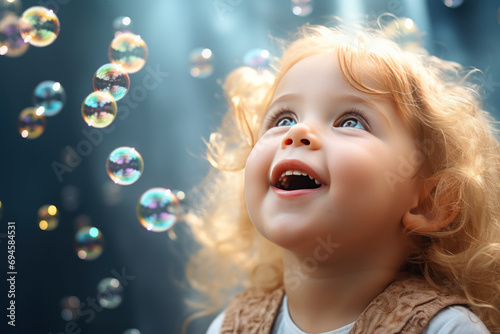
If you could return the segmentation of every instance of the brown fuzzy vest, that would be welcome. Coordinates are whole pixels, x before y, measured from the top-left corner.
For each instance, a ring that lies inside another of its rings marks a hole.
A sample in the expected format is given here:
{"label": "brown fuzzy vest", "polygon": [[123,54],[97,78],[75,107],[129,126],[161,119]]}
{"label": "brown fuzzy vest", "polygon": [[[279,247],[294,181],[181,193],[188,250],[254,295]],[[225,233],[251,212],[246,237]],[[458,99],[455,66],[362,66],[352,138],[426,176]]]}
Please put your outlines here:
{"label": "brown fuzzy vest", "polygon": [[[460,296],[444,294],[430,287],[424,279],[415,277],[408,277],[392,283],[370,303],[357,319],[349,334],[390,334],[395,333],[414,334],[421,333],[432,317],[442,309],[451,305],[467,305],[467,301]],[[275,318],[279,311],[284,294],[282,287],[269,292],[253,289],[247,290],[239,294],[227,308],[221,330],[221,334],[248,334],[270,334]]]}

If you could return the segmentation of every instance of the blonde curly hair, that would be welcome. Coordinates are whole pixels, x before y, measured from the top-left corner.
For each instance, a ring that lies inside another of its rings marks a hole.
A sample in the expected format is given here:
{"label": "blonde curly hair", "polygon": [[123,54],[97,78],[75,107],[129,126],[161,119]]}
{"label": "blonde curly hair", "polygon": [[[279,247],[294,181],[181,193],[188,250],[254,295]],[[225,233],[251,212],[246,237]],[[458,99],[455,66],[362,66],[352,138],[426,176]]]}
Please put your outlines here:
{"label": "blonde curly hair", "polygon": [[[452,222],[437,232],[415,232],[411,235],[412,251],[405,268],[419,273],[436,289],[461,295],[468,300],[473,310],[492,333],[500,333],[500,154],[499,141],[495,138],[494,119],[481,107],[479,87],[473,83],[476,71],[467,71],[458,64],[431,56],[424,50],[407,52],[387,38],[380,29],[364,28],[351,28],[344,25],[333,28],[310,26],[302,28],[297,39],[288,46],[283,54],[276,73],[259,72],[246,67],[238,68],[229,75],[224,86],[229,108],[220,128],[209,137],[207,156],[213,167],[203,183],[194,190],[195,206],[185,217],[201,247],[188,263],[187,275],[192,286],[205,294],[211,306],[207,312],[213,312],[223,306],[233,294],[242,288],[253,287],[272,289],[283,284],[283,272],[280,249],[259,235],[250,221],[243,198],[243,177],[246,158],[258,139],[262,121],[276,86],[291,67],[302,59],[316,54],[329,53],[337,55],[344,79],[353,87],[365,93],[388,96],[396,102],[399,117],[417,141],[431,140],[432,150],[426,151],[425,161],[421,166],[427,176],[436,181],[428,202],[431,208],[448,210],[454,214]],[[378,89],[368,86],[362,79],[367,72],[376,80]]]}

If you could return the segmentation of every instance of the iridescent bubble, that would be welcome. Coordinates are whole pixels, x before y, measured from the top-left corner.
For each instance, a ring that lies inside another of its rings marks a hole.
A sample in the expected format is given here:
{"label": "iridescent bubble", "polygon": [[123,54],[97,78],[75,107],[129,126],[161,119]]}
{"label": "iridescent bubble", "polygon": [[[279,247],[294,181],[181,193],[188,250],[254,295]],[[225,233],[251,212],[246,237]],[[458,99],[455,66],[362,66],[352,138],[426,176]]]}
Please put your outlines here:
{"label": "iridescent bubble", "polygon": [[35,6],[24,11],[19,20],[19,27],[21,35],[25,42],[29,43],[34,46],[41,47],[47,46],[54,42],[58,35],[59,34],[60,26],[59,20],[53,11],[41,6]]}
{"label": "iridescent bubble", "polygon": [[120,32],[129,32],[132,25],[132,21],[131,21],[130,17],[124,16],[118,16],[113,22],[113,27],[115,31]]}
{"label": "iridescent bubble", "polygon": [[0,17],[1,19],[4,15],[8,15],[9,13],[13,13],[17,15],[19,15],[21,11],[22,5],[20,0],[0,0]]}
{"label": "iridescent bubble", "polygon": [[147,46],[140,36],[129,32],[121,33],[116,36],[111,43],[109,50],[110,62],[121,65],[127,73],[134,73],[142,69],[146,62],[148,54]]}
{"label": "iridescent bubble", "polygon": [[129,185],[137,181],[143,173],[143,160],[141,154],[131,147],[119,147],[111,152],[106,162],[106,168],[109,176],[113,182],[122,185]]}
{"label": "iridescent bubble", "polygon": [[91,226],[84,226],[79,229],[75,235],[75,247],[77,255],[80,259],[85,260],[93,260],[99,257],[103,251],[104,239],[100,230],[95,227]]}
{"label": "iridescent bubble", "polygon": [[191,64],[191,68],[190,73],[193,77],[200,78],[206,78],[210,76],[213,72],[214,68],[212,63],[213,59],[213,54],[211,50],[207,48],[197,48],[192,50],[189,57]]}
{"label": "iridescent bubble", "polygon": [[64,89],[59,82],[58,82],[48,80],[44,81],[37,85],[34,91],[34,102],[35,106],[41,108],[39,109],[44,111],[41,113],[45,116],[53,116],[59,113],[62,109],[65,102],[66,96]]}
{"label": "iridescent bubble", "polygon": [[75,320],[79,317],[80,313],[80,301],[78,297],[74,296],[69,296],[63,298],[60,303],[61,307],[61,316],[63,320],[68,321]]}
{"label": "iridescent bubble", "polygon": [[452,8],[456,8],[462,5],[464,1],[465,0],[442,0],[444,4],[448,7]]}
{"label": "iridescent bubble", "polygon": [[138,202],[137,211],[138,217],[140,222],[147,230],[157,232],[162,232],[171,228],[176,222],[180,213],[180,207],[178,199],[175,196],[171,190],[158,187],[156,188],[152,188],[143,193]]}
{"label": "iridescent bubble", "polygon": [[95,91],[103,91],[111,93],[116,101],[122,99],[127,93],[129,89],[130,85],[130,80],[129,76],[121,66],[116,64],[110,63],[102,66],[98,69],[94,75],[93,80],[93,86]]}
{"label": "iridescent bubble", "polygon": [[291,0],[292,4],[291,8],[294,15],[303,17],[311,14],[313,10],[312,1],[313,0]]}
{"label": "iridescent bubble", "polygon": [[403,49],[409,51],[414,51],[419,49],[421,45],[421,36],[420,32],[418,28],[412,19],[408,18],[395,18],[389,15],[389,21],[383,28],[384,33],[391,39],[395,42]]}
{"label": "iridescent bubble", "polygon": [[40,207],[38,211],[38,224],[40,229],[49,231],[53,230],[58,226],[59,222],[59,216],[58,209],[53,205],[45,205],[41,207]]}
{"label": "iridescent bubble", "polygon": [[97,299],[100,305],[105,308],[111,309],[115,308],[121,304],[123,298],[122,297],[123,288],[118,279],[114,278],[104,278],[98,283],[97,290]]}
{"label": "iridescent bubble", "polygon": [[116,116],[117,110],[117,106],[115,100],[111,94],[107,92],[99,91],[95,91],[87,96],[84,101],[82,105],[82,115],[86,123],[90,126],[97,128],[103,128],[107,126],[113,122]]}
{"label": "iridescent bubble", "polygon": [[24,54],[28,50],[29,44],[25,43],[20,33],[18,25],[19,18],[15,15],[11,13],[7,13],[0,21],[0,55],[4,55],[10,57],[18,57]]}
{"label": "iridescent bubble", "polygon": [[269,64],[270,60],[270,54],[268,50],[262,49],[258,49],[253,49],[249,51],[244,55],[243,59],[243,63],[247,66],[251,67],[257,70],[267,70],[271,68]]}
{"label": "iridescent bubble", "polygon": [[37,138],[44,132],[46,124],[46,119],[43,115],[39,115],[36,108],[32,107],[28,107],[23,110],[20,114],[18,120],[18,130],[23,138],[33,139]]}

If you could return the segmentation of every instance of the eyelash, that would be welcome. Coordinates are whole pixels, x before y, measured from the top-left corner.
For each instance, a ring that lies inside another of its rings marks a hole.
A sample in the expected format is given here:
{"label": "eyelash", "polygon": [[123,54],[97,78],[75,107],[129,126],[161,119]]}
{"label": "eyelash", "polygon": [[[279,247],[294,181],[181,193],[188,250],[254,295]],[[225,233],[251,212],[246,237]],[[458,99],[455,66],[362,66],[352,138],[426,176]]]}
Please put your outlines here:
{"label": "eyelash", "polygon": [[[358,109],[354,108],[350,108],[349,110],[342,114],[339,118],[343,122],[348,120],[352,118],[356,118],[359,122],[360,121],[367,131],[371,129],[370,124],[367,120],[366,113]],[[266,121],[265,128],[267,130],[273,127],[276,127],[277,122],[287,117],[294,119],[296,119],[296,115],[287,108],[282,108],[278,110]]]}

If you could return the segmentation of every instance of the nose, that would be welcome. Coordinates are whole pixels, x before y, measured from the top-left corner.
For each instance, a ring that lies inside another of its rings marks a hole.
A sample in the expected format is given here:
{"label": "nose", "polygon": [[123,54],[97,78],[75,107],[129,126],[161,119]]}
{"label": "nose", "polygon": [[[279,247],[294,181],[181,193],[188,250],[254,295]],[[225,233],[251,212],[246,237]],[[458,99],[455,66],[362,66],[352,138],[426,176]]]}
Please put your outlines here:
{"label": "nose", "polygon": [[311,126],[304,123],[299,123],[290,127],[288,131],[282,141],[281,148],[283,149],[289,146],[293,146],[297,147],[304,146],[312,150],[316,150],[322,148],[322,143],[321,139],[316,132]]}

